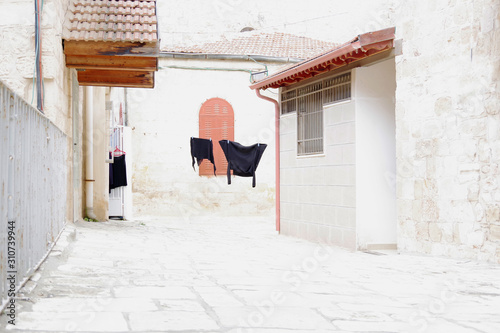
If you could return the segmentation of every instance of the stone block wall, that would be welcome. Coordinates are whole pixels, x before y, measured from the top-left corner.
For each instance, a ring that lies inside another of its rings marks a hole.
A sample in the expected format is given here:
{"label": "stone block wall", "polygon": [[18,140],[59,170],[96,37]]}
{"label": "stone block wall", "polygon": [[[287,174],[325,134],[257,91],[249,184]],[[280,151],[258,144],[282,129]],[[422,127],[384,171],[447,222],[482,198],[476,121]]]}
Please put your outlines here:
{"label": "stone block wall", "polygon": [[[81,203],[81,193],[74,193],[73,182],[78,178],[82,178],[80,174],[73,176],[73,169],[72,165],[73,153],[81,154],[81,146],[73,146],[72,116],[71,71],[66,68],[62,42],[62,34],[65,14],[69,5],[69,0],[45,0],[42,12],[42,67],[44,95],[44,114],[60,129],[68,136],[67,146],[68,156],[67,162],[68,174],[68,202]],[[35,14],[34,1],[29,0],[0,1],[0,80],[32,106],[36,107],[37,97],[34,88],[35,64]],[[73,206],[68,204],[67,219],[73,221]],[[72,199],[73,194],[77,196],[76,200]],[[81,142],[78,138],[75,142]],[[81,119],[76,121],[81,123]]]}
{"label": "stone block wall", "polygon": [[395,17],[397,38],[403,39],[403,55],[396,58],[397,87],[396,96],[398,241],[399,250],[455,257],[500,262],[500,175],[499,171],[500,155],[500,2],[492,0],[465,1],[421,1],[411,0],[398,7]]}
{"label": "stone block wall", "polygon": [[[33,83],[35,60],[35,23],[34,2],[30,0],[17,0],[0,3],[0,79],[29,103],[36,108],[36,93],[33,89]],[[65,62],[62,43],[62,36],[64,17],[70,1],[45,0],[42,15],[42,72],[44,80],[44,107],[45,115],[57,125],[66,135],[71,136],[70,91],[70,80],[69,71],[65,66]]]}

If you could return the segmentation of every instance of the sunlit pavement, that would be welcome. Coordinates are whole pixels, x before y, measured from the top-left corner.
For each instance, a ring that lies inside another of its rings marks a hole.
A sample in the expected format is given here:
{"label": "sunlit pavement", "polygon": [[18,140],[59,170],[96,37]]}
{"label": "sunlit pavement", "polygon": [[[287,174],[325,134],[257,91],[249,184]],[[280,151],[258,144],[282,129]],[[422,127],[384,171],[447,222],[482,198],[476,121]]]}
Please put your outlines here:
{"label": "sunlit pavement", "polygon": [[131,222],[82,223],[68,227],[47,261],[26,285],[16,302],[15,325],[6,325],[8,317],[2,314],[0,331],[31,332],[278,332],[500,332],[500,266],[470,261],[398,254],[378,255],[359,252],[354,253],[335,247],[329,247],[279,235],[275,232],[273,218],[242,217],[193,217],[188,220],[169,218],[155,221]]}

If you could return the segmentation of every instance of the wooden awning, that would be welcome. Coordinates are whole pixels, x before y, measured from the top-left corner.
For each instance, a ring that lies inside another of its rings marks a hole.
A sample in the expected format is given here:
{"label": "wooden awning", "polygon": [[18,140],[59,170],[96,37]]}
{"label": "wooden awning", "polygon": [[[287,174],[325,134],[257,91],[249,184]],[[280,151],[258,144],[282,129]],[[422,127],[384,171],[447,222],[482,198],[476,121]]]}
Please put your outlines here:
{"label": "wooden awning", "polygon": [[363,34],[358,36],[350,41],[302,62],[294,64],[279,71],[262,80],[253,83],[250,87],[252,89],[257,89],[278,88],[288,86],[318,75],[341,68],[350,64],[390,50],[394,48],[395,28],[390,28]]}
{"label": "wooden awning", "polygon": [[85,0],[73,0],[65,24],[64,51],[66,58],[66,66],[77,70],[79,84],[83,86],[98,86],[148,88],[154,88],[154,74],[158,69],[159,42],[157,32],[156,4],[155,0],[128,0],[124,1],[104,0],[93,1]]}

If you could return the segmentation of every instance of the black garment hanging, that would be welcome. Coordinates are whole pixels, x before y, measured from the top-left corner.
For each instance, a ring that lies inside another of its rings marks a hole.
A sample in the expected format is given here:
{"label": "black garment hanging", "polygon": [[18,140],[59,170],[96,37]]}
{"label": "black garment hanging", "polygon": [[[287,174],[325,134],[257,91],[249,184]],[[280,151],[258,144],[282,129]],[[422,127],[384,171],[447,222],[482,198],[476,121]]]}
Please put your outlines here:
{"label": "black garment hanging", "polygon": [[[122,186],[127,186],[126,163],[125,158],[125,154],[120,156],[114,156],[114,162],[110,166],[110,179],[109,188],[110,190]],[[111,175],[112,172],[112,177]]]}
{"label": "black garment hanging", "polygon": [[[109,192],[111,192],[113,181],[113,163],[109,163]],[[109,153],[109,159],[112,159],[112,153]]]}
{"label": "black garment hanging", "polygon": [[252,187],[256,187],[256,180],[255,173],[263,153],[267,146],[268,145],[259,143],[249,146],[244,146],[236,142],[225,140],[220,140],[219,143],[226,157],[228,164],[227,172],[228,184],[231,184],[231,170],[233,171],[233,175],[244,177],[253,177]]}
{"label": "black garment hanging", "polygon": [[216,169],[214,160],[213,149],[213,145],[212,140],[191,137],[190,145],[191,145],[192,166],[195,171],[194,163],[195,165],[195,158],[199,167],[203,159],[207,159],[213,164],[214,170],[214,174],[215,176]]}

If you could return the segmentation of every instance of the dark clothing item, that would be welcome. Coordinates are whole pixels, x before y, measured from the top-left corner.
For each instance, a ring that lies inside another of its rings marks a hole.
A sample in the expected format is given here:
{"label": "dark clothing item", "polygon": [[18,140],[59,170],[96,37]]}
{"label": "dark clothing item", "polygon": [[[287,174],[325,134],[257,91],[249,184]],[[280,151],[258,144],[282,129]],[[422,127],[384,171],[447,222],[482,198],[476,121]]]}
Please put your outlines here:
{"label": "dark clothing item", "polygon": [[112,174],[110,172],[110,182],[109,186],[110,190],[122,186],[127,186],[126,164],[125,159],[125,155],[120,156],[114,156],[114,163],[110,164],[110,170]]}
{"label": "dark clothing item", "polygon": [[[112,163],[108,163],[109,165],[109,192],[111,191],[111,187],[113,183],[113,165]],[[109,153],[109,159],[112,159],[112,155],[113,154]]]}
{"label": "dark clothing item", "polygon": [[195,171],[194,163],[195,165],[195,158],[199,167],[203,159],[207,159],[213,164],[214,170],[214,174],[215,176],[216,169],[214,160],[213,149],[213,144],[211,140],[192,137],[190,142],[191,148],[192,166]]}
{"label": "dark clothing item", "polygon": [[252,187],[256,187],[256,180],[255,173],[263,153],[267,146],[267,144],[262,144],[260,143],[249,146],[244,146],[236,142],[225,140],[220,140],[219,143],[225,155],[228,162],[227,176],[228,178],[228,184],[231,184],[231,170],[233,171],[233,175],[244,177],[253,177]]}

